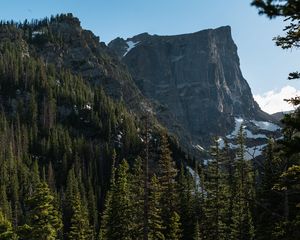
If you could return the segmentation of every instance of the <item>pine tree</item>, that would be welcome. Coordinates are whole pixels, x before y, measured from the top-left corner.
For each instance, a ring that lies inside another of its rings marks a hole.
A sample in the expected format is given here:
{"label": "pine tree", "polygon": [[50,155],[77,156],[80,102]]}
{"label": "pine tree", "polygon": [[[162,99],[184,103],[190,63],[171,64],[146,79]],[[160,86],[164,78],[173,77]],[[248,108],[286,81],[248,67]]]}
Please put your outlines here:
{"label": "pine tree", "polygon": [[198,196],[198,192],[199,190],[197,185],[199,184],[197,178],[196,180],[197,176],[192,176],[187,172],[185,170],[183,164],[182,164],[178,180],[179,209],[179,213],[181,220],[184,239],[191,240],[193,239],[194,232],[190,230],[195,228],[195,224],[197,212],[195,204],[196,204],[196,196]]}
{"label": "pine tree", "polygon": [[62,227],[62,223],[60,213],[55,209],[54,204],[54,198],[51,194],[50,190],[48,186],[45,182],[41,182],[37,187],[34,192],[33,196],[27,201],[28,206],[30,210],[30,224],[31,230],[30,239],[35,240],[54,240],[57,238],[58,232]]}
{"label": "pine tree", "polygon": [[91,240],[93,239],[92,230],[90,227],[88,219],[88,214],[87,210],[82,204],[79,192],[77,192],[73,198],[71,203],[72,205],[72,212],[70,224],[70,228],[68,234],[68,239],[71,240]]}
{"label": "pine tree", "polygon": [[99,213],[97,207],[96,198],[91,180],[89,178],[88,191],[88,210],[89,220],[91,225],[93,229],[94,235],[96,235],[96,231],[98,228],[98,215]]}
{"label": "pine tree", "polygon": [[16,234],[13,231],[12,225],[5,217],[0,208],[0,240],[16,240],[18,239]]}
{"label": "pine tree", "polygon": [[281,206],[281,212],[283,219],[276,224],[273,235],[275,239],[293,239],[299,234],[300,218],[299,202],[300,196],[299,190],[300,182],[300,162],[299,158],[300,150],[300,140],[299,136],[300,130],[300,102],[296,100],[292,101],[297,107],[294,113],[287,114],[282,121],[284,125],[283,131],[283,139],[277,141],[277,149],[276,156],[280,159],[279,163],[281,167],[279,171],[279,176],[276,183],[273,188],[274,190],[282,196]]}
{"label": "pine tree", "polygon": [[[174,162],[171,156],[171,153],[166,135],[162,134],[160,146],[160,154],[158,170],[159,172],[159,179],[162,189],[161,203],[163,224],[165,227],[164,234],[167,239],[172,239],[171,233],[173,234],[171,227],[174,227],[175,222],[171,222],[176,220],[180,221],[180,219],[177,219],[176,212],[178,205],[178,195],[176,189],[177,189],[176,184],[175,178],[177,174],[177,170]],[[178,222],[178,228],[180,225]]]}
{"label": "pine tree", "polygon": [[201,235],[199,226],[199,222],[197,221],[195,225],[194,233],[193,238],[193,240],[201,240]]}
{"label": "pine tree", "polygon": [[99,240],[105,240],[109,239],[109,233],[113,230],[110,230],[114,227],[111,225],[112,221],[111,222],[112,214],[112,199],[115,188],[116,181],[115,180],[116,169],[115,164],[116,156],[116,152],[114,151],[112,155],[111,175],[110,179],[110,183],[109,190],[107,191],[104,205],[104,209],[101,218],[101,224],[99,234]]}
{"label": "pine tree", "polygon": [[174,211],[171,216],[170,226],[170,230],[166,239],[171,240],[180,240],[181,238],[181,231],[180,216]]}
{"label": "pine tree", "polygon": [[161,213],[162,212],[160,204],[161,196],[161,187],[158,178],[154,174],[151,179],[150,187],[149,202],[149,212],[148,210],[149,217],[148,221],[149,231],[148,239],[151,240],[165,240],[165,237],[163,233],[164,228]]}
{"label": "pine tree", "polygon": [[226,239],[225,234],[225,219],[227,208],[225,202],[226,196],[226,192],[225,178],[222,167],[223,167],[222,156],[219,144],[215,138],[211,151],[212,160],[208,163],[207,172],[206,193],[205,211],[205,215],[207,223],[205,234],[207,239],[222,240]]}
{"label": "pine tree", "polygon": [[231,239],[233,240],[237,239],[250,240],[254,240],[254,230],[251,207],[251,202],[254,198],[254,193],[253,186],[254,188],[253,170],[249,161],[244,160],[245,148],[244,137],[243,126],[241,126],[237,139],[239,147],[238,146],[237,153],[235,173],[236,190],[236,194],[234,199],[235,203],[233,210],[232,224],[231,229]]}
{"label": "pine tree", "polygon": [[129,167],[127,161],[123,160],[119,166],[116,173],[116,178],[114,186],[110,195],[106,196],[110,198],[108,203],[104,217],[104,221],[100,234],[100,239],[119,240],[117,239],[132,240],[132,217],[130,197],[129,179],[129,172],[128,174]]}
{"label": "pine tree", "polygon": [[270,139],[266,148],[264,152],[264,160],[263,167],[261,173],[261,182],[258,187],[257,192],[257,199],[258,203],[257,210],[257,227],[256,231],[257,239],[268,240],[274,231],[274,227],[278,221],[282,221],[282,212],[281,207],[283,200],[282,194],[278,192],[274,189],[274,185],[277,183],[280,176],[280,159],[276,155],[274,150],[275,148],[275,143],[273,139]]}
{"label": "pine tree", "polygon": [[142,161],[140,157],[138,157],[135,161],[133,166],[132,173],[130,179],[130,185],[131,199],[132,205],[131,203],[132,221],[133,228],[132,231],[132,238],[137,240],[142,239],[143,239],[144,215],[143,213],[144,209],[144,187],[142,183],[143,183],[144,179],[144,172],[142,168]]}
{"label": "pine tree", "polygon": [[223,173],[223,181],[222,179],[223,184],[224,198],[225,196],[224,203],[225,210],[224,222],[226,226],[224,230],[225,230],[225,238],[228,239],[230,238],[231,229],[230,227],[232,224],[233,207],[235,203],[234,200],[235,195],[236,191],[236,186],[234,173],[235,165],[235,160],[227,141],[225,138],[224,143],[224,147],[221,151],[221,158]]}

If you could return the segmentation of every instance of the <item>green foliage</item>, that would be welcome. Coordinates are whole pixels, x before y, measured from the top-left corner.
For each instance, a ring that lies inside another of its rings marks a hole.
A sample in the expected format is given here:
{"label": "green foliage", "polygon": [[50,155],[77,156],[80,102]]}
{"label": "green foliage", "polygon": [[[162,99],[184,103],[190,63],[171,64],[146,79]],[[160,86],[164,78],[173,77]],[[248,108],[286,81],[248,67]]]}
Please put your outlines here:
{"label": "green foliage", "polygon": [[7,220],[0,209],[0,240],[16,240],[18,239],[16,235],[13,231],[12,224]]}
{"label": "green foliage", "polygon": [[129,185],[129,172],[128,174],[129,167],[127,162],[124,159],[117,170],[116,175],[116,180],[112,187],[111,192],[106,203],[106,211],[104,217],[104,226],[102,226],[101,239],[126,239],[132,239],[131,235],[132,223],[132,211],[130,198]]}
{"label": "green foliage", "polygon": [[180,225],[179,220],[177,217],[178,214],[174,215],[178,207],[178,195],[176,190],[177,188],[175,178],[177,174],[178,170],[176,168],[175,163],[171,157],[171,153],[166,135],[162,134],[161,138],[160,147],[160,154],[158,166],[159,180],[161,187],[162,191],[161,198],[162,216],[163,224],[165,228],[164,233],[166,239],[172,239],[171,234],[174,234],[173,229],[177,223],[179,228]]}
{"label": "green foliage", "polygon": [[131,202],[132,203],[130,207],[131,208],[132,220],[132,229],[131,231],[133,240],[134,239],[143,239],[144,219],[144,187],[143,183],[145,177],[142,165],[142,160],[139,156],[135,161],[132,170],[132,174],[130,174],[130,189],[129,187]]}
{"label": "green foliage", "polygon": [[259,14],[265,14],[271,18],[280,17],[284,17],[290,23],[284,29],[286,36],[280,37],[275,38],[277,45],[282,47],[283,49],[295,47],[299,47],[299,24],[300,16],[299,12],[300,12],[299,2],[294,0],[254,0],[251,4],[259,8]]}
{"label": "green foliage", "polygon": [[55,209],[54,202],[54,198],[50,192],[48,185],[42,181],[37,187],[33,194],[33,196],[29,198],[27,202],[29,209],[29,223],[31,230],[30,239],[35,240],[33,239],[46,240],[53,240],[57,238],[58,232],[62,227],[61,214]]}
{"label": "green foliage", "polygon": [[180,216],[174,211],[171,216],[170,223],[170,232],[168,234],[168,238],[166,239],[173,240],[177,240],[181,239],[181,231]]}
{"label": "green foliage", "polygon": [[161,194],[161,187],[158,178],[154,174],[151,179],[150,185],[149,204],[149,220],[148,218],[149,234],[148,239],[151,240],[157,239],[158,240],[165,240],[165,237],[163,233],[164,228],[161,213],[162,211],[160,206]]}
{"label": "green foliage", "polygon": [[237,151],[235,172],[234,173],[236,188],[236,192],[234,198],[234,205],[232,215],[231,235],[231,239],[241,239],[250,240],[254,239],[254,231],[253,218],[251,208],[254,197],[254,183],[253,170],[250,162],[244,159],[245,149],[243,131],[243,126],[241,126],[237,139],[239,146]]}
{"label": "green foliage", "polygon": [[205,229],[205,234],[208,239],[226,239],[226,234],[225,236],[226,228],[225,221],[228,208],[225,201],[227,197],[226,192],[225,177],[223,172],[221,168],[223,163],[222,160],[221,151],[217,139],[215,139],[214,144],[211,150],[211,154],[213,158],[209,163],[207,168],[206,191],[207,195],[205,203],[205,214],[207,223]]}
{"label": "green foliage", "polygon": [[[57,68],[37,57],[35,50],[41,48],[45,42],[59,46],[67,46],[63,34],[55,34],[48,24],[80,24],[70,13],[46,19],[18,24],[11,22],[0,22],[0,29],[14,36],[14,40],[0,38],[0,145],[0,209],[0,239],[17,239],[14,229],[22,239],[95,239],[98,234],[98,239],[142,239],[146,221],[148,228],[148,239],[198,239],[253,239],[255,234],[255,239],[296,239],[299,235],[299,151],[300,147],[299,134],[299,109],[284,118],[284,138],[278,142],[271,141],[266,151],[262,168],[255,179],[252,163],[244,159],[245,149],[242,128],[238,139],[239,147],[235,158],[227,143],[222,150],[215,141],[211,154],[212,160],[205,166],[195,161],[195,174],[191,175],[183,164],[179,173],[174,160],[185,161],[184,154],[175,146],[170,150],[167,134],[151,129],[150,149],[149,160],[149,178],[146,179],[142,156],[143,147],[140,140],[142,136],[139,129],[144,127],[136,120],[137,116],[126,110],[124,103],[115,101],[108,97],[102,87],[91,85],[79,75],[72,74],[70,69]],[[279,1],[255,1],[258,6],[271,16],[282,15],[288,18],[296,8],[297,12],[291,19],[293,24],[298,24],[298,4],[293,1],[281,1],[281,6],[270,6]],[[277,44],[285,48],[298,47],[297,29],[292,27],[288,29],[286,37],[277,38]],[[289,101],[297,106],[300,100],[296,98]],[[149,202],[145,201],[145,190],[149,192]],[[34,31],[41,31],[38,37]],[[148,190],[144,185],[145,181],[149,186]],[[291,78],[298,77],[295,72]],[[159,139],[158,143],[152,139]]]}
{"label": "green foliage", "polygon": [[92,230],[89,224],[88,218],[88,214],[87,210],[82,204],[79,193],[78,193],[73,197],[72,202],[72,212],[70,224],[70,229],[68,235],[68,239],[71,240],[88,240],[93,239],[92,234]]}

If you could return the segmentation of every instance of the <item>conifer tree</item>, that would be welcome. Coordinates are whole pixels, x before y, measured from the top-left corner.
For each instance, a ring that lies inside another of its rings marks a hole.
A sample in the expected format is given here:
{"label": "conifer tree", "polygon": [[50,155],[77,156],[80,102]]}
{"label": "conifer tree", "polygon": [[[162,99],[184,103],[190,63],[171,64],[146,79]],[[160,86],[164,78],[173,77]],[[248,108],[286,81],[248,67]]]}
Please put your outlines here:
{"label": "conifer tree", "polygon": [[223,215],[224,231],[224,235],[225,239],[230,239],[231,233],[231,226],[233,222],[233,208],[235,204],[236,189],[235,172],[234,174],[235,166],[235,160],[232,153],[231,152],[227,141],[225,138],[224,143],[224,147],[221,151],[220,153],[222,166],[221,168],[223,171],[221,185],[224,199],[223,202],[224,206],[223,207],[224,214]]}
{"label": "conifer tree", "polygon": [[217,139],[215,139],[211,151],[212,160],[208,164],[207,171],[206,194],[207,192],[205,207],[205,215],[207,223],[206,230],[206,238],[209,239],[222,240],[226,239],[225,234],[225,218],[227,207],[225,204],[226,195],[225,190],[225,180],[222,167],[223,166],[221,150]]}
{"label": "conifer tree", "polygon": [[257,190],[257,200],[259,204],[257,207],[257,227],[256,231],[257,239],[268,240],[274,231],[274,227],[278,221],[282,221],[281,213],[282,215],[281,207],[283,200],[282,194],[278,192],[274,189],[274,185],[277,183],[280,176],[280,160],[274,151],[275,147],[275,143],[273,139],[269,139],[268,144],[264,152],[264,160],[263,167],[261,173],[261,182]]}
{"label": "conifer tree", "polygon": [[231,229],[231,240],[235,239],[254,240],[254,230],[251,207],[251,202],[254,198],[253,170],[251,166],[249,161],[246,161],[244,157],[245,151],[245,143],[244,137],[243,126],[240,127],[239,133],[237,137],[238,145],[236,161],[235,175],[236,189],[236,194],[234,199],[235,203],[233,210],[232,224]]}
{"label": "conifer tree", "polygon": [[13,231],[12,225],[11,222],[8,221],[0,209],[0,240],[16,240],[18,239],[16,234]]}
{"label": "conifer tree", "polygon": [[3,183],[0,187],[0,209],[1,209],[3,214],[8,217],[11,218],[11,206],[8,200],[6,192],[6,187]]}
{"label": "conifer tree", "polygon": [[73,198],[71,202],[72,206],[72,212],[70,224],[70,228],[68,234],[68,239],[71,240],[90,240],[94,239],[93,236],[88,219],[88,215],[87,208],[86,210],[82,203],[79,192],[77,192]]}
{"label": "conifer tree", "polygon": [[178,214],[176,213],[178,205],[178,195],[176,189],[177,189],[176,184],[175,178],[177,174],[177,170],[174,162],[171,156],[171,153],[166,135],[167,134],[162,134],[161,138],[160,149],[160,154],[158,170],[159,172],[159,180],[161,185],[162,191],[161,201],[162,213],[163,224],[165,228],[164,233],[166,239],[172,239],[171,235],[175,232],[170,228],[174,228],[177,223],[180,228],[180,219]]}
{"label": "conifer tree", "polygon": [[111,230],[113,226],[111,225],[112,209],[112,201],[113,193],[115,189],[115,183],[116,185],[115,178],[116,170],[115,163],[116,157],[116,153],[117,152],[113,151],[112,158],[111,173],[109,190],[107,191],[104,205],[104,209],[101,218],[101,224],[99,234],[99,240],[104,240],[109,239],[109,233],[113,230]]}
{"label": "conifer tree", "polygon": [[149,210],[148,214],[149,214],[148,224],[149,228],[149,232],[148,239],[151,240],[165,240],[165,237],[163,233],[164,228],[161,214],[162,210],[160,205],[161,195],[161,187],[158,178],[154,174],[151,179],[150,185],[149,202]]}
{"label": "conifer tree", "polygon": [[180,216],[174,211],[171,216],[170,223],[170,230],[168,234],[167,240],[180,240],[181,238],[181,229]]}
{"label": "conifer tree", "polygon": [[90,179],[89,178],[88,191],[87,195],[88,197],[88,212],[90,224],[91,225],[93,229],[94,235],[96,235],[96,231],[98,228],[98,211],[96,202],[96,198],[92,184]]}
{"label": "conifer tree", "polygon": [[198,191],[199,191],[198,187],[197,176],[192,176],[187,172],[185,170],[183,164],[182,164],[178,180],[179,210],[179,214],[181,219],[183,232],[182,233],[185,239],[190,240],[192,240],[194,233],[190,230],[195,228],[195,224],[197,211],[195,206],[196,202],[196,196],[198,196]]}
{"label": "conifer tree", "polygon": [[193,240],[201,240],[201,235],[199,226],[199,222],[197,221],[195,225],[194,233],[193,238]]}
{"label": "conifer tree", "polygon": [[140,157],[138,157],[135,161],[133,167],[132,173],[130,179],[130,189],[131,199],[132,205],[131,203],[132,221],[133,228],[132,231],[132,238],[137,239],[135,240],[143,239],[144,215],[143,213],[144,209],[144,188],[142,182],[143,184],[144,178],[144,172],[142,166],[142,161]]}
{"label": "conifer tree", "polygon": [[123,160],[119,166],[116,173],[116,177],[115,184],[112,191],[108,204],[110,205],[106,206],[107,210],[104,217],[105,221],[99,236],[103,239],[116,240],[121,239],[128,240],[132,240],[132,211],[130,197],[129,176],[128,169],[129,171],[129,166],[126,160]]}
{"label": "conifer tree", "polygon": [[30,210],[30,229],[31,227],[30,239],[35,240],[54,240],[57,238],[58,232],[62,227],[61,214],[54,208],[54,197],[52,196],[49,188],[45,182],[40,182],[34,192],[33,196],[27,201],[28,206]]}

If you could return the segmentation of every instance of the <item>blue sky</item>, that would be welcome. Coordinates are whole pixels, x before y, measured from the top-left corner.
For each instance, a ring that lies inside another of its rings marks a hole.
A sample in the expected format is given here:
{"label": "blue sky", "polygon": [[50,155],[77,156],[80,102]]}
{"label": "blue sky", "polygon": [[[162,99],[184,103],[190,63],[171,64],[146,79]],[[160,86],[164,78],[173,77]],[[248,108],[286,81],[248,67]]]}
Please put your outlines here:
{"label": "blue sky", "polygon": [[1,2],[0,17],[5,20],[20,20],[45,17],[52,14],[72,12],[76,16],[80,18],[83,27],[93,31],[103,41],[107,43],[118,36],[125,38],[144,32],[161,35],[169,35],[193,32],[208,28],[214,28],[225,25],[231,25],[233,38],[237,45],[243,74],[247,80],[254,94],[263,96],[267,91],[279,92],[284,86],[289,85],[300,91],[300,81],[286,81],[288,72],[299,69],[300,50],[282,50],[274,45],[272,38],[280,33],[283,26],[282,19],[271,20],[257,14],[257,9],[250,6],[251,0],[211,0],[207,1],[201,0],[22,0],[10,0]]}

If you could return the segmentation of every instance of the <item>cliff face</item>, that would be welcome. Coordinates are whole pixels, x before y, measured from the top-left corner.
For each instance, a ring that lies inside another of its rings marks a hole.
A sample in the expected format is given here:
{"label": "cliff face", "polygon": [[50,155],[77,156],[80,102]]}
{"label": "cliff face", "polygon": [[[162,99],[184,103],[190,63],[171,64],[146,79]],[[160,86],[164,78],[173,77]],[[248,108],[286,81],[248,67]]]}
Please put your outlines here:
{"label": "cliff face", "polygon": [[[236,46],[231,36],[231,27],[225,26],[214,30],[210,29],[194,33],[174,36],[152,36],[145,33],[126,40],[119,38],[112,41],[109,45],[127,65],[137,85],[145,96],[163,105],[163,111],[168,111],[174,118],[189,134],[193,142],[207,144],[210,137],[218,135],[225,136],[234,126],[234,117],[238,116],[247,119],[270,120],[269,116],[262,112],[254,100],[249,86],[242,75]],[[163,113],[158,113],[158,115],[168,128],[174,132],[173,121],[164,118]]]}

